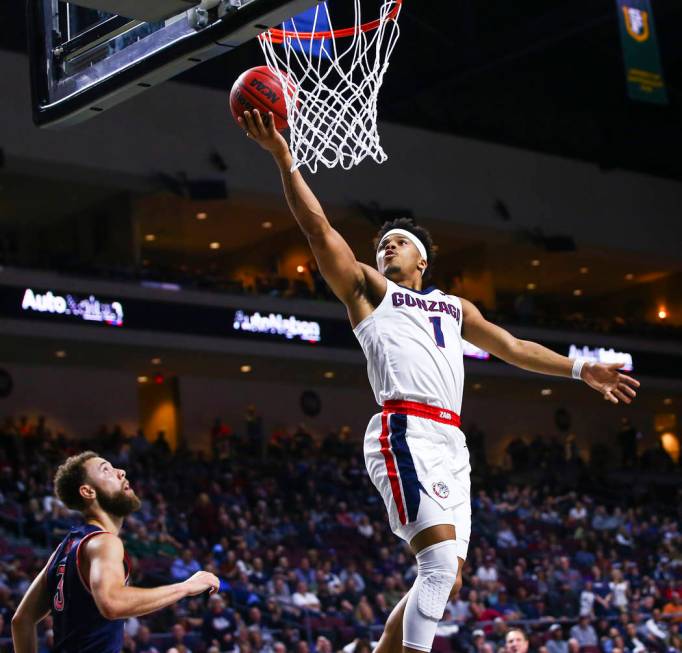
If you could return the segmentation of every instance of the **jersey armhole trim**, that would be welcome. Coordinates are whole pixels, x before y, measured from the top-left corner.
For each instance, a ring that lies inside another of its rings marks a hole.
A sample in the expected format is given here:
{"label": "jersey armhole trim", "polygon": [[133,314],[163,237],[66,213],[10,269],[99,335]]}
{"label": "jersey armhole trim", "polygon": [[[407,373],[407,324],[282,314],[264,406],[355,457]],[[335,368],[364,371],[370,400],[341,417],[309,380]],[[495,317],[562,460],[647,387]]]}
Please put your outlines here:
{"label": "jersey armhole trim", "polygon": [[387,285],[385,294],[380,303],[375,307],[371,313],[362,320],[353,328],[353,332],[356,336],[364,330],[372,321],[370,318],[373,318],[377,312],[387,300],[391,294],[390,283],[397,287],[400,287],[389,279],[386,278]]}
{"label": "jersey armhole trim", "polygon": [[78,576],[83,586],[87,591],[88,593],[92,594],[89,584],[83,576],[81,570],[81,557],[80,559],[81,552],[81,548],[82,544],[92,537],[103,534],[114,534],[103,530],[98,531],[94,531],[85,535],[80,541],[76,550],[76,565]]}
{"label": "jersey armhole trim", "polygon": [[356,336],[366,329],[368,325],[372,322],[372,318],[374,317],[374,311],[361,320],[352,330]]}

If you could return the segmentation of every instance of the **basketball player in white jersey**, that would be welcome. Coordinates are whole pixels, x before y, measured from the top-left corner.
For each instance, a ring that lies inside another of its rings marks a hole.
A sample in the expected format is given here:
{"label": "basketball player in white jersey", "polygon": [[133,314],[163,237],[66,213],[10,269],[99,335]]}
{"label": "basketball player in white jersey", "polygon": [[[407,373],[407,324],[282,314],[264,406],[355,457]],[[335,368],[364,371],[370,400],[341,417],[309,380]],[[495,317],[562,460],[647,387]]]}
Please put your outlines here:
{"label": "basketball player in white jersey", "polygon": [[467,554],[471,525],[469,457],[464,435],[459,427],[464,378],[462,338],[513,365],[534,372],[580,379],[613,403],[631,403],[639,382],[618,372],[618,365],[593,364],[580,359],[571,360],[535,343],[519,340],[503,329],[488,322],[471,302],[446,294],[434,288],[423,288],[423,280],[434,257],[429,232],[404,219],[385,224],[379,233],[376,252],[377,269],[357,261],[348,244],[332,226],[299,171],[290,172],[292,160],[286,140],[274,129],[273,115],[264,118],[256,111],[246,112],[240,122],[249,137],[271,153],[278,165],[288,205],[309,243],[324,278],[347,309],[350,322],[366,356],[370,382],[382,412],[371,418],[365,437],[365,458],[368,474],[385,501],[392,531],[409,543],[418,561],[418,575],[412,588],[391,613],[376,651],[380,653],[431,651],[437,625],[450,595],[460,589],[462,566]]}

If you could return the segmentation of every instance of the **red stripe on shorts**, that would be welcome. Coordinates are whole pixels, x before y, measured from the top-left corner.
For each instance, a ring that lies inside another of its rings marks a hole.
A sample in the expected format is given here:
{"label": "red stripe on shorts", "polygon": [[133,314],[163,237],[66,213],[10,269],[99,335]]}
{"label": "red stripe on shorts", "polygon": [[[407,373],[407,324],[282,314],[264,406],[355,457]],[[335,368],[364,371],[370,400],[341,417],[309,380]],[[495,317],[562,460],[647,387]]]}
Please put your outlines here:
{"label": "red stripe on shorts", "polygon": [[391,486],[393,498],[397,508],[400,521],[403,526],[407,521],[398,472],[393,458],[393,454],[390,447],[387,412],[382,413],[382,429],[380,437],[381,451],[384,457],[387,469],[388,476]]}

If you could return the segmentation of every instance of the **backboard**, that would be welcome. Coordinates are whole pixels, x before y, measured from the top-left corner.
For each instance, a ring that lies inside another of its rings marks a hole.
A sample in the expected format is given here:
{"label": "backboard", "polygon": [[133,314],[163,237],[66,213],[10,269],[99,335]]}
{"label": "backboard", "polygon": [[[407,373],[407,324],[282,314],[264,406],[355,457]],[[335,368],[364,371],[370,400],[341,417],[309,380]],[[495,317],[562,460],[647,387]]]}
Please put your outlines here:
{"label": "backboard", "polygon": [[[87,120],[149,88],[218,55],[226,53],[267,29],[313,6],[317,0],[146,0],[142,3],[131,0],[27,0],[34,123],[41,127],[63,127]],[[113,6],[129,15],[110,13]]]}

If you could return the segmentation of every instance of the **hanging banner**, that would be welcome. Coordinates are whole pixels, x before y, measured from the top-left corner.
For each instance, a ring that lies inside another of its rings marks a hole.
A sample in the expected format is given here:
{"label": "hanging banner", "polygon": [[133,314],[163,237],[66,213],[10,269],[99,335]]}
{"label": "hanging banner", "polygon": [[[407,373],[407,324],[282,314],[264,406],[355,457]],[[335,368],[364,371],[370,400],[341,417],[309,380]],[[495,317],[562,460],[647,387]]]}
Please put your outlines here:
{"label": "hanging banner", "polygon": [[663,104],[669,103],[663,77],[650,0],[616,0],[629,98],[635,100]]}

